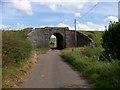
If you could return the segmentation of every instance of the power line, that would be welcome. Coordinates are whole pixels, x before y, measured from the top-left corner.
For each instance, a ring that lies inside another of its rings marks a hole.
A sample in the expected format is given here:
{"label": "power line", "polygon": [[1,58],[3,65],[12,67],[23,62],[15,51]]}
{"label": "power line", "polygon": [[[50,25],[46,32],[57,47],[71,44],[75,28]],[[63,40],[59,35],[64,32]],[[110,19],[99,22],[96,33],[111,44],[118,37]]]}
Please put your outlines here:
{"label": "power line", "polygon": [[84,15],[79,18],[80,19],[84,17],[94,9],[100,2],[99,2],[96,4],[85,13]]}
{"label": "power line", "polygon": [[[84,17],[91,11],[99,4],[99,2],[96,4],[86,12],[83,16],[78,19],[80,19]],[[76,26],[76,18],[74,22],[75,26],[75,45],[77,48],[77,39],[76,28],[77,24]]]}

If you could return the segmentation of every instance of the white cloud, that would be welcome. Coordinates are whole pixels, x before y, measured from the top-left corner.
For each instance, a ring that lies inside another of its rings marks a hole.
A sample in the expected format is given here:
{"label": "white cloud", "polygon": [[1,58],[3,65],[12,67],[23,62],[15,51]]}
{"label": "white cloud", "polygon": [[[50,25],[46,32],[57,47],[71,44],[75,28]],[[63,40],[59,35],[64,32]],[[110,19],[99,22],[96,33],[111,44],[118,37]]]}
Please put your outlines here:
{"label": "white cloud", "polygon": [[[91,22],[87,22],[84,24],[81,23],[77,21],[76,29],[79,30],[93,31],[104,31],[105,30],[104,26],[95,24]],[[68,25],[60,23],[62,24],[59,25],[63,26],[61,25],[69,27],[70,30],[75,30],[73,29],[75,28]]]}
{"label": "white cloud", "polygon": [[89,30],[89,27],[85,24],[83,24],[77,21],[76,29],[79,30]]}
{"label": "white cloud", "polygon": [[31,4],[29,0],[10,0],[10,1],[15,9],[19,11],[23,12],[28,15],[32,15],[33,14]]}
{"label": "white cloud", "polygon": [[[33,4],[37,3],[36,4],[44,5],[48,7],[51,11],[59,11],[59,9],[62,9],[64,11],[65,9],[66,12],[70,11],[68,12],[75,11],[82,9],[87,2],[89,2],[89,0],[81,0],[83,1],[79,0],[81,1],[77,0],[6,0],[1,2],[11,2],[14,8],[18,10],[23,12],[28,15],[32,15],[33,14],[32,9],[32,2],[36,2]],[[94,4],[98,2],[100,0],[95,0],[91,1],[94,2],[91,4]]]}
{"label": "white cloud", "polygon": [[94,31],[104,31],[105,29],[103,25],[98,25],[91,22],[87,22],[84,24],[83,24],[79,22],[77,22],[77,30],[81,30]]}
{"label": "white cloud", "polygon": [[57,7],[63,8],[63,10],[72,10],[81,9],[88,0],[84,0],[80,1],[76,0],[29,0],[32,2],[36,2],[36,4],[39,4],[47,6],[53,11],[57,11],[59,8]]}
{"label": "white cloud", "polygon": [[17,23],[17,29],[20,30],[25,28],[27,26],[23,25],[25,24]]}
{"label": "white cloud", "polygon": [[9,25],[5,25],[1,24],[0,26],[0,30],[10,30],[11,28],[11,26]]}
{"label": "white cloud", "polygon": [[87,22],[86,24],[89,28],[91,30],[104,31],[105,30],[104,26],[100,25],[94,24],[91,22]]}
{"label": "white cloud", "polygon": [[61,6],[67,10],[78,10],[84,7],[84,6],[87,2],[89,0],[82,0],[82,2],[80,2],[77,0],[71,0],[67,2],[65,2],[63,1],[61,5],[63,5]]}
{"label": "white cloud", "polygon": [[[80,2],[84,2],[84,0],[30,0],[28,1],[37,2],[39,1],[44,2],[58,2],[62,1],[67,2],[72,2],[76,1]],[[120,0],[87,0],[90,2],[94,2],[98,1],[103,2],[118,2]],[[0,1],[8,2],[11,0],[2,0]]]}
{"label": "white cloud", "polygon": [[116,23],[118,20],[118,18],[113,16],[109,16],[105,19],[103,20],[106,21],[108,24],[110,21],[113,22],[115,21]]}
{"label": "white cloud", "polygon": [[80,13],[75,13],[75,17],[81,17]]}
{"label": "white cloud", "polygon": [[[76,28],[77,30],[81,30],[92,31],[104,31],[105,30],[104,26],[95,24],[91,22],[86,22],[85,24],[81,23],[78,21],[77,20]],[[59,27],[69,27],[70,30],[74,30],[75,29],[74,26],[72,26],[62,23],[60,23],[56,26]]]}
{"label": "white cloud", "polygon": [[48,7],[49,7],[50,10],[55,11],[59,10],[58,6],[59,7],[64,9],[62,10],[72,10],[81,9],[88,0],[84,0],[80,1],[76,0],[5,0],[1,2],[11,2],[12,3],[14,8],[27,14],[28,15],[32,15],[33,14],[32,9],[31,5],[32,7],[32,2],[35,2],[37,4],[44,5]]}
{"label": "white cloud", "polygon": [[59,27],[69,27],[70,30],[73,30],[75,28],[73,27],[72,27],[69,25],[62,23],[60,23],[56,26]]}
{"label": "white cloud", "polygon": [[91,0],[93,1],[87,0],[2,0],[2,2],[12,2],[14,7],[18,10],[22,11],[27,14],[30,15],[32,15],[33,14],[31,4],[32,2],[36,2],[38,4],[39,2],[39,4],[48,6],[52,11],[57,11],[58,10],[58,6],[60,6],[60,7],[65,9],[66,10],[78,10],[82,8],[83,8],[86,3],[92,2],[93,5],[99,2],[117,2],[120,0]]}
{"label": "white cloud", "polygon": [[[92,2],[99,2],[97,1],[102,2],[118,2],[120,0],[30,0],[28,1],[35,2],[51,2],[55,3],[60,2],[87,2],[85,1]],[[4,1],[5,1],[6,0],[4,0]]]}
{"label": "white cloud", "polygon": [[13,26],[1,24],[0,26],[0,30],[20,30],[25,28],[28,27],[23,24],[19,23],[18,24],[17,22],[16,27],[11,27]]}
{"label": "white cloud", "polygon": [[[105,30],[104,26],[95,24],[91,22],[87,22],[84,24],[81,23],[77,21],[77,28],[76,29],[79,30],[93,31],[104,31]],[[48,27],[67,27],[71,30],[74,30],[74,28],[75,30],[74,26],[71,26],[67,24],[61,23],[59,23],[59,24],[55,26],[51,25],[48,25]],[[44,27],[46,26],[42,26],[40,27]]]}
{"label": "white cloud", "polygon": [[56,11],[57,7],[55,4],[50,4],[49,7],[52,11]]}
{"label": "white cloud", "polygon": [[91,22],[87,22],[84,24],[81,23],[77,21],[77,30],[81,30],[92,31],[104,31],[105,29],[103,25],[98,25]]}

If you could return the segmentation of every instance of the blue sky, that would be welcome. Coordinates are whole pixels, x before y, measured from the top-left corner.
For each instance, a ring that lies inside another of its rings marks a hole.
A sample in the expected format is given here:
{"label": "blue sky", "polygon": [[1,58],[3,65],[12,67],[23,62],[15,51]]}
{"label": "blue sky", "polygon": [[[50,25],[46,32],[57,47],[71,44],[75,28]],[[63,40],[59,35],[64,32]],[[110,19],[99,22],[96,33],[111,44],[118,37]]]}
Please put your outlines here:
{"label": "blue sky", "polygon": [[[1,22],[0,23],[0,29],[22,29],[28,27],[34,27],[32,28],[49,26],[58,27],[69,27],[69,29],[74,29],[74,19],[78,20],[77,21],[77,29],[80,30],[104,30],[104,26],[108,25],[109,23],[109,21],[118,21],[118,1],[120,0],[91,0],[93,1],[87,0],[43,0],[45,1],[41,0],[0,0],[0,13],[1,11],[0,17],[0,21],[3,21]],[[90,10],[92,8],[93,8],[91,11]],[[90,11],[89,13],[86,12]]]}

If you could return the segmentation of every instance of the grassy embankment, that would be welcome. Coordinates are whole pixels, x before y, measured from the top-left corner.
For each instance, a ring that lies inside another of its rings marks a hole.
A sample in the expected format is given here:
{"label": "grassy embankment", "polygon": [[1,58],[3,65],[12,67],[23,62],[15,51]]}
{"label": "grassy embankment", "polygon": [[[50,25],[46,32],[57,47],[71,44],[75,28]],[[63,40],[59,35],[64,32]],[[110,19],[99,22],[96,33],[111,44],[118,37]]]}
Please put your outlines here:
{"label": "grassy embankment", "polygon": [[84,77],[85,76],[89,79],[91,83],[93,83],[96,87],[105,88],[115,88],[119,87],[119,77],[118,73],[120,70],[120,66],[117,64],[120,63],[116,60],[115,62],[114,60],[111,62],[102,62],[98,61],[98,58],[103,50],[104,50],[101,45],[102,39],[102,33],[104,32],[85,32],[83,31],[81,32],[87,35],[93,39],[96,43],[96,47],[95,48],[89,47],[82,47],[71,49],[67,49],[63,51],[62,56],[62,57],[76,69],[82,73]]}
{"label": "grassy embankment", "polygon": [[2,53],[3,71],[2,76],[3,82],[2,80],[3,84],[3,87],[17,87],[21,82],[22,84],[22,79],[23,81],[25,74],[26,76],[28,72],[32,66],[36,61],[36,55],[35,51],[43,51],[45,52],[49,50],[49,49],[42,48],[40,49],[33,49],[30,42],[27,38],[27,34],[32,30],[23,30],[19,31],[2,31]]}

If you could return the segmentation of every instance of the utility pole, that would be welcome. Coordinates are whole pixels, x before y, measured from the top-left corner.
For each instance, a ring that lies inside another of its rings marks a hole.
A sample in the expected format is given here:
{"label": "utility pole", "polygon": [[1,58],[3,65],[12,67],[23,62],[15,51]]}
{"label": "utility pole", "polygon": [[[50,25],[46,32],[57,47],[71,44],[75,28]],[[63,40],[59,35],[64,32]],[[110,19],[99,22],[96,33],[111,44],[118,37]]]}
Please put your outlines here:
{"label": "utility pole", "polygon": [[76,19],[74,20],[75,28],[75,47],[77,47],[77,38],[76,27]]}
{"label": "utility pole", "polygon": [[118,3],[118,17],[120,23],[120,0]]}

